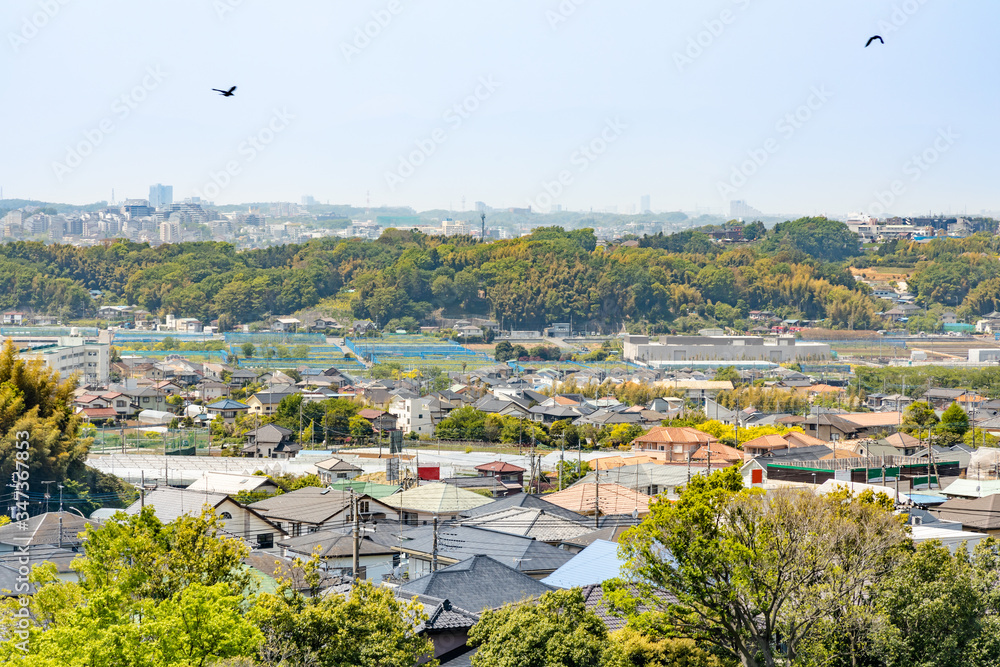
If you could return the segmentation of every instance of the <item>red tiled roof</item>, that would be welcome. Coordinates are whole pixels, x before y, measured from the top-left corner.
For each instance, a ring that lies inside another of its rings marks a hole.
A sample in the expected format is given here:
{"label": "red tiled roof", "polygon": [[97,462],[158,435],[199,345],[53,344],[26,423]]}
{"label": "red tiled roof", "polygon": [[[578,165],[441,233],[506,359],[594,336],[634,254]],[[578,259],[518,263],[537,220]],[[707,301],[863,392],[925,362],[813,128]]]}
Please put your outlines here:
{"label": "red tiled roof", "polygon": [[112,419],[117,418],[118,414],[113,408],[84,408],[82,411],[85,416],[89,419]]}
{"label": "red tiled roof", "polygon": [[500,473],[510,473],[525,472],[525,469],[512,464],[500,461],[497,461],[492,463],[484,464],[475,467],[476,470]]}
{"label": "red tiled roof", "polygon": [[706,444],[715,441],[715,437],[692,428],[684,427],[655,427],[646,434],[637,438],[632,442],[644,444]]}

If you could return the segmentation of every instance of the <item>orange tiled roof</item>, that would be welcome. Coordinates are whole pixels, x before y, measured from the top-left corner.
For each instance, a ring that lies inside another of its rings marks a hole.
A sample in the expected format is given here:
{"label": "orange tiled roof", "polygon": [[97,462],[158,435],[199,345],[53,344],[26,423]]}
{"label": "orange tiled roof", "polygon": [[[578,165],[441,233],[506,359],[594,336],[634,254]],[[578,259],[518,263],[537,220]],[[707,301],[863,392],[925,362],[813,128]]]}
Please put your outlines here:
{"label": "orange tiled roof", "polygon": [[835,416],[863,427],[892,426],[900,424],[902,420],[902,413],[893,411],[895,412],[869,413],[852,413],[837,415]]}
{"label": "orange tiled roof", "polygon": [[776,434],[769,434],[754,439],[747,442],[743,443],[744,450],[753,449],[783,449],[791,446],[784,437]]}
{"label": "orange tiled roof", "polygon": [[744,452],[740,450],[717,442],[714,442],[709,445],[700,447],[691,457],[694,460],[707,460],[709,455],[710,449],[712,459],[729,461],[734,462],[743,461],[744,457]]}
{"label": "orange tiled roof", "polygon": [[623,486],[612,483],[578,483],[560,492],[545,495],[545,500],[559,506],[584,515],[593,515],[595,506],[599,503],[601,514],[632,514],[636,509],[641,517],[649,514],[649,504],[654,498]]}
{"label": "orange tiled roof", "polygon": [[706,444],[717,441],[713,436],[689,427],[655,427],[646,434],[637,438],[632,442],[655,444]]}

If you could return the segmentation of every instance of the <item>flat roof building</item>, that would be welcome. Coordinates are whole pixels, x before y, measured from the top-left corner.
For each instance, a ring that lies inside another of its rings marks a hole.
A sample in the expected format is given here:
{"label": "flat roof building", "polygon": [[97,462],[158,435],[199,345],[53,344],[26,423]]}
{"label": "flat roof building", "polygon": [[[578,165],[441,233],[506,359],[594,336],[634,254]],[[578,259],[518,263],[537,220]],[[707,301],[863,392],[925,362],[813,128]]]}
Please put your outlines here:
{"label": "flat roof building", "polygon": [[653,367],[669,365],[674,363],[700,360],[745,361],[763,361],[778,363],[830,359],[832,355],[830,345],[823,343],[801,341],[792,336],[665,336],[653,343],[648,336],[627,335],[624,339],[624,357],[627,361]]}

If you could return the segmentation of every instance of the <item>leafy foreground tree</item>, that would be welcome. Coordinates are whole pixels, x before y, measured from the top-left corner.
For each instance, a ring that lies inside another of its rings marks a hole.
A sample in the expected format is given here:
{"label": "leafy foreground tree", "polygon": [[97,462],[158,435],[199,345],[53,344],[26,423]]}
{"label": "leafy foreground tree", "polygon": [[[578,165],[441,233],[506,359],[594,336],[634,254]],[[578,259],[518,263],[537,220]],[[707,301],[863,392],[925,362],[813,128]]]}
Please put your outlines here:
{"label": "leafy foreground tree", "polygon": [[[36,589],[28,608],[32,615],[24,627],[17,598],[0,601],[0,664],[33,667],[206,667],[210,665],[305,667],[356,665],[360,667],[413,667],[421,657],[433,651],[431,642],[415,634],[416,625],[424,620],[420,606],[396,601],[389,590],[362,583],[348,596],[305,597],[284,580],[274,594],[256,593],[255,578],[242,562],[249,550],[241,541],[224,536],[217,517],[209,512],[163,525],[149,508],[130,518],[120,515],[100,528],[87,530],[83,557],[75,563],[80,582],[59,581],[52,565],[36,568],[31,576]],[[307,580],[316,585],[316,561],[306,564]]]}
{"label": "leafy foreground tree", "polygon": [[[418,635],[415,630],[426,618],[421,605],[415,601],[403,602],[395,598],[391,590],[365,581],[359,582],[347,598],[334,594],[320,596],[316,587],[319,579],[315,560],[305,564],[297,563],[306,570],[305,580],[311,586],[310,595],[305,595],[292,587],[289,581],[282,581],[276,593],[260,595],[250,615],[266,637],[259,653],[260,665],[335,667],[353,665],[371,667],[414,667],[422,657],[433,654],[433,643],[425,636]],[[435,667],[438,661],[432,660],[424,664]]]}
{"label": "leafy foreground tree", "polygon": [[[612,592],[618,604],[635,612],[637,600],[629,589],[636,586],[647,620],[677,636],[704,642],[748,667],[771,666],[796,661],[801,645],[809,643],[830,618],[854,619],[871,606],[871,584],[886,577],[907,538],[900,519],[889,512],[879,497],[854,498],[848,493],[822,497],[804,491],[782,490],[767,494],[742,488],[742,479],[734,467],[692,480],[677,503],[655,502],[649,518],[624,536],[621,550],[628,559],[627,572],[636,583]],[[676,598],[676,602],[666,603],[662,592]]]}
{"label": "leafy foreground tree", "polygon": [[480,647],[472,660],[473,667],[523,667],[528,665],[542,667],[601,667],[608,645],[608,631],[598,616],[585,608],[583,597],[579,589],[563,591],[554,591],[543,594],[539,600],[509,605],[497,610],[485,612],[469,634],[469,643]]}

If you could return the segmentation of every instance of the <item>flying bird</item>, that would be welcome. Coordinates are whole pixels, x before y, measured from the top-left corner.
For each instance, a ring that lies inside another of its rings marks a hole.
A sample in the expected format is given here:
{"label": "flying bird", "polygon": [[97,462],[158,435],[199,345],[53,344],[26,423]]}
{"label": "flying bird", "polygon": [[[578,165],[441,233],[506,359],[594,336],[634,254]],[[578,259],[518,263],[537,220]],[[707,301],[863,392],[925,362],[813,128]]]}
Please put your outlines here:
{"label": "flying bird", "polygon": [[213,91],[218,92],[222,95],[228,97],[234,96],[234,92],[237,88],[237,86],[233,86],[228,90],[212,89]]}
{"label": "flying bird", "polygon": [[870,45],[876,40],[877,40],[884,45],[884,42],[881,36],[877,35],[875,35],[868,40],[865,46],[866,48]]}

